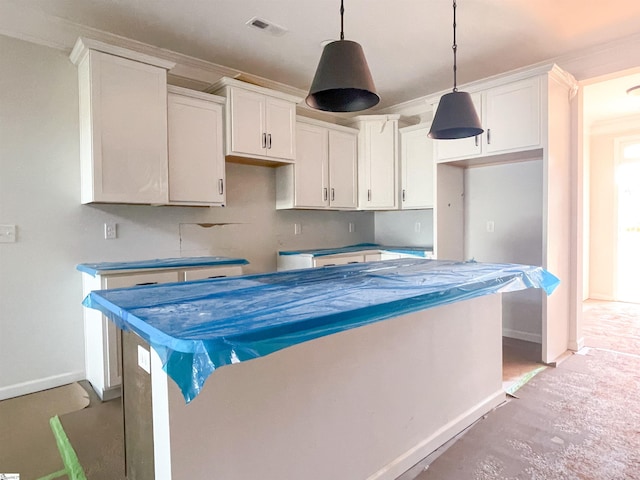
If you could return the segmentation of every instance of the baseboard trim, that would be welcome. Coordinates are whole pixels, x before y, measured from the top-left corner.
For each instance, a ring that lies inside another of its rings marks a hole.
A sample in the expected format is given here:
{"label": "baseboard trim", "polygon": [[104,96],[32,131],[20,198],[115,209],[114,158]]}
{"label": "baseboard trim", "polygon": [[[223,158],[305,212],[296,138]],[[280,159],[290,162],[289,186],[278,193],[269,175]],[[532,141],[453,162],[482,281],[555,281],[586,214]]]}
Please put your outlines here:
{"label": "baseboard trim", "polygon": [[536,334],[528,332],[521,331],[505,328],[503,328],[502,333],[504,337],[513,338],[525,341],[536,343],[542,343],[542,338],[541,334]]}
{"label": "baseboard trim", "polygon": [[501,389],[470,408],[454,419],[444,425],[432,434],[367,478],[367,480],[391,480],[396,479],[424,459],[441,446],[470,426],[484,415],[505,401],[505,392]]}
{"label": "baseboard trim", "polygon": [[85,379],[85,371],[76,371],[21,383],[0,388],[0,400],[3,400],[20,396],[65,385]]}

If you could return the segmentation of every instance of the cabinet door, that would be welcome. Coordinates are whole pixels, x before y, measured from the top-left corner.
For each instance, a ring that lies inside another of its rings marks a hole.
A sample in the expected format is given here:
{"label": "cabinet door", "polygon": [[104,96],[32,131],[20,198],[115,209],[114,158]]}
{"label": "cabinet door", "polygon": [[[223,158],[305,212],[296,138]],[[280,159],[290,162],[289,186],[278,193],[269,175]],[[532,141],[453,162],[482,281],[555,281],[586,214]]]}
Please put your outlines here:
{"label": "cabinet door", "polygon": [[330,203],[331,207],[348,209],[357,207],[357,135],[345,132],[329,130],[328,134],[329,140],[329,167]]}
{"label": "cabinet door", "polygon": [[420,128],[401,129],[401,174],[402,184],[400,204],[402,209],[417,208],[432,208],[434,203],[434,183],[433,140],[428,137],[429,125],[425,125]]}
{"label": "cabinet door", "polygon": [[231,145],[227,147],[227,154],[242,153],[261,155],[266,155],[265,101],[265,97],[257,93],[235,88],[231,88],[229,93],[230,97],[230,121]]}
{"label": "cabinet door", "polygon": [[295,105],[289,101],[268,97],[265,98],[266,108],[266,122],[267,146],[266,155],[270,157],[293,160],[296,158],[295,143],[296,114]]}
{"label": "cabinet door", "polygon": [[166,71],[161,68],[91,50],[87,58],[80,67],[79,74],[80,81],[81,147],[83,186],[82,202],[138,203],[142,204],[163,203],[167,202],[167,112]]}
{"label": "cabinet door", "polygon": [[224,182],[225,176],[222,133],[222,105],[202,99],[189,97],[169,92],[168,99],[169,194],[169,202],[178,204],[221,205],[225,203],[225,193]]}
{"label": "cabinet door", "polygon": [[243,271],[242,266],[238,265],[229,265],[225,266],[187,269],[180,274],[180,281],[191,281],[209,279],[242,275]]}
{"label": "cabinet door", "polygon": [[[460,139],[450,140],[434,140],[437,161],[455,159],[461,159],[480,155],[482,151],[481,139],[484,134],[478,136]],[[480,93],[473,93],[471,96],[478,115],[482,120],[482,97]],[[488,127],[484,126],[485,130]]]}
{"label": "cabinet door", "polygon": [[361,134],[363,139],[362,145],[363,151],[359,153],[359,160],[363,163],[359,171],[363,176],[359,181],[361,205],[370,209],[396,209],[397,203],[397,121],[372,120],[363,123]]}
{"label": "cabinet door", "polygon": [[537,77],[494,88],[487,91],[485,95],[486,123],[486,153],[494,153],[511,150],[518,150],[538,146],[540,142],[540,93],[539,80]]}
{"label": "cabinet door", "polygon": [[328,166],[327,162],[328,154],[328,146],[327,129],[318,126],[299,123],[296,131],[297,155],[294,167],[295,183],[295,207],[323,207],[328,205],[329,194],[328,185]]}

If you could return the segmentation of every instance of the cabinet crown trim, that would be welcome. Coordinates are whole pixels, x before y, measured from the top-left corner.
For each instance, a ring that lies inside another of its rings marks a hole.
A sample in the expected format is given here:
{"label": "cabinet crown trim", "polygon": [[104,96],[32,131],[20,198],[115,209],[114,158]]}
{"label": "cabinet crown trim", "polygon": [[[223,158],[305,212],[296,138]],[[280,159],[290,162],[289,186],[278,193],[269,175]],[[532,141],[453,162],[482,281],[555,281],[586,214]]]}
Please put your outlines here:
{"label": "cabinet crown trim", "polygon": [[77,65],[84,59],[89,50],[93,50],[136,61],[169,70],[175,67],[176,63],[171,61],[158,58],[153,56],[138,52],[125,48],[108,44],[100,41],[84,37],[79,37],[74,46],[70,55],[71,62]]}
{"label": "cabinet crown trim", "polygon": [[308,117],[297,115],[297,122],[322,127],[333,130],[356,134],[360,131],[355,128],[332,123]]}
{"label": "cabinet crown trim", "polygon": [[170,93],[204,100],[220,104],[224,104],[226,100],[224,97],[194,90],[186,88],[169,85],[167,87],[167,92]]}
{"label": "cabinet crown trim", "polygon": [[221,79],[206,89],[206,93],[217,93],[225,87],[232,87],[244,89],[267,96],[278,98],[298,104],[304,99],[301,97],[288,94],[243,81],[227,77],[222,77]]}

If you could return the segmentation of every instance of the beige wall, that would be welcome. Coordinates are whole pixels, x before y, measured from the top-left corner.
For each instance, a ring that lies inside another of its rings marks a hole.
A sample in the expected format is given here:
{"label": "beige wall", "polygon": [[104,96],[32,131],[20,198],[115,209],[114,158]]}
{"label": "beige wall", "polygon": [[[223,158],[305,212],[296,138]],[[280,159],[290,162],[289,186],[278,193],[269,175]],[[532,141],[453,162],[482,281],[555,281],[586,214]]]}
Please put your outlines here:
{"label": "beige wall", "polygon": [[[542,265],[543,234],[542,229],[542,201],[543,169],[542,160],[530,161],[465,169],[465,259],[473,259],[479,262],[518,263],[533,265]],[[538,290],[532,289],[503,295],[503,335],[528,341],[542,342],[542,293]],[[487,221],[494,221],[494,232],[487,232]]]}
{"label": "beige wall", "polygon": [[[275,270],[277,250],[324,247],[374,241],[374,213],[275,211],[275,170],[264,167],[227,164],[228,206],[223,208],[163,207],[112,205],[82,206],[79,201],[78,93],[76,69],[63,52],[0,36],[2,71],[0,78],[0,224],[16,224],[18,229],[18,242],[0,245],[0,364],[0,399],[84,378],[84,356],[81,275],[74,269],[77,263],[215,254],[245,257],[250,261],[247,271],[258,272]],[[118,223],[118,239],[103,240],[103,225],[106,221]],[[294,235],[294,223],[302,224],[302,235]],[[355,233],[348,233],[348,222],[355,223]]]}

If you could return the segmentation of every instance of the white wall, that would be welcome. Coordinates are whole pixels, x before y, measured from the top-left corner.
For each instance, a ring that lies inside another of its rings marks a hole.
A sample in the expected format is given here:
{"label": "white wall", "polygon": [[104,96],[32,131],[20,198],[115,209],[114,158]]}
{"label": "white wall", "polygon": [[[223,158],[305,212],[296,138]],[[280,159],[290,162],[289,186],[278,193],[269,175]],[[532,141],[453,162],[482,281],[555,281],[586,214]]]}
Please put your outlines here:
{"label": "white wall", "polygon": [[[214,254],[240,256],[249,259],[248,273],[275,270],[277,250],[324,247],[374,241],[374,214],[369,212],[321,212],[275,211],[275,169],[227,163],[228,206],[224,208],[163,207],[110,205],[82,206],[79,201],[78,91],[76,69],[63,52],[0,36],[2,71],[0,78],[0,224],[17,224],[18,236],[15,244],[0,244],[0,399],[62,384],[84,378],[81,276],[75,269],[77,263]],[[118,239],[103,240],[103,225],[106,221],[118,223]],[[302,224],[302,235],[294,236],[294,223]],[[355,233],[348,233],[348,222],[355,222]]]}
{"label": "white wall", "polygon": [[425,210],[414,210],[379,212],[375,212],[375,243],[392,246],[420,246],[433,247],[433,209],[427,209]]}
{"label": "white wall", "polygon": [[[535,265],[542,265],[542,184],[543,169],[542,160],[530,161],[465,169],[465,259],[474,259],[479,262],[516,263]],[[533,289],[503,295],[503,335],[536,342],[541,342],[541,320],[542,314],[541,291]],[[494,222],[494,232],[487,232],[487,222]]]}

